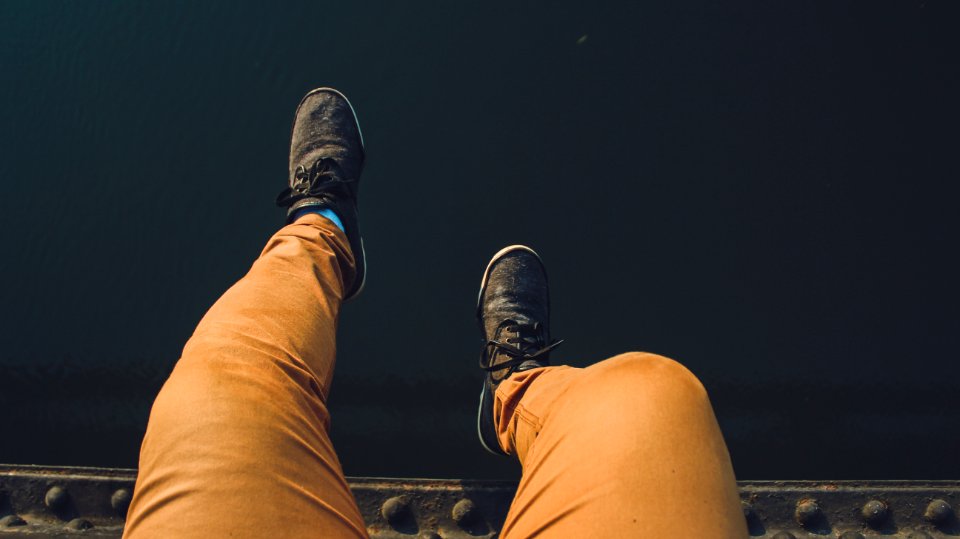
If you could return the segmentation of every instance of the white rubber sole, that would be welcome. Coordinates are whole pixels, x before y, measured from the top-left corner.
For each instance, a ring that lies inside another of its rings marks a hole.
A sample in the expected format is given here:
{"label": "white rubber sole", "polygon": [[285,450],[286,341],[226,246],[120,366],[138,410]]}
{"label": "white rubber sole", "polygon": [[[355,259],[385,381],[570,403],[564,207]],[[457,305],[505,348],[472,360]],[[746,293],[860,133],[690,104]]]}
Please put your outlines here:
{"label": "white rubber sole", "polygon": [[351,301],[355,298],[361,294],[364,289],[369,271],[369,267],[367,263],[365,252],[365,248],[362,236],[362,234],[360,238],[361,246],[361,256],[363,257],[364,265],[364,271],[363,278],[361,282],[360,286],[354,294],[349,298],[344,300],[344,303]]}
{"label": "white rubber sole", "polygon": [[504,455],[504,451],[494,449],[488,446],[483,437],[481,424],[482,412],[485,402],[485,397],[487,393],[485,385],[481,390],[477,418],[477,432],[478,438],[483,448],[489,453],[500,456]]}

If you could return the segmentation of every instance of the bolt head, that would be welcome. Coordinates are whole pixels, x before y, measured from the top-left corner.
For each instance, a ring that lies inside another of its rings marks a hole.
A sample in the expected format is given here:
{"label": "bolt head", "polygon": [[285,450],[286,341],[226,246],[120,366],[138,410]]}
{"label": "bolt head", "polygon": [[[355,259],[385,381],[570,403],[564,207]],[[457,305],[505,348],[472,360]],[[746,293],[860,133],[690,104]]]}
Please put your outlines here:
{"label": "bolt head", "polygon": [[939,526],[950,522],[954,515],[953,509],[949,503],[941,499],[933,499],[928,505],[923,516],[927,521]]}
{"label": "bolt head", "polygon": [[125,515],[131,501],[132,495],[128,489],[122,488],[115,491],[112,495],[110,501],[112,508],[118,512]]}
{"label": "bolt head", "polygon": [[65,488],[58,486],[54,486],[47,491],[44,499],[45,505],[53,511],[59,511],[65,508],[69,499],[69,495]]}
{"label": "bolt head", "polygon": [[396,496],[388,499],[384,502],[381,508],[381,514],[385,520],[392,525],[395,526],[402,522],[410,516],[410,509],[407,500],[401,496]]}
{"label": "bolt head", "polygon": [[880,526],[889,516],[889,507],[885,502],[877,500],[870,500],[863,505],[861,512],[861,516],[866,523],[872,527]]}
{"label": "bolt head", "polygon": [[477,517],[477,510],[473,501],[469,499],[462,499],[453,506],[451,515],[453,519],[457,524],[466,525],[472,522]]}
{"label": "bolt head", "polygon": [[822,516],[822,512],[816,501],[812,499],[803,499],[798,502],[795,512],[795,518],[798,523],[805,528],[813,526]]}
{"label": "bolt head", "polygon": [[66,526],[68,529],[75,530],[87,530],[93,528],[93,525],[87,520],[80,518],[75,518],[69,522]]}

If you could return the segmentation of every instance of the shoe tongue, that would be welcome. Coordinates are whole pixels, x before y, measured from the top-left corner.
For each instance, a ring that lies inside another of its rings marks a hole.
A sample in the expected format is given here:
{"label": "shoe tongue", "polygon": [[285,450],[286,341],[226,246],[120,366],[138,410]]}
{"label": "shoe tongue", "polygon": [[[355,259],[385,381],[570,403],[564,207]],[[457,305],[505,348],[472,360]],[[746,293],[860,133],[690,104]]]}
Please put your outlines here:
{"label": "shoe tongue", "polygon": [[[526,320],[521,318],[520,320],[514,319],[504,321],[501,325],[502,329],[501,336],[501,340],[506,340],[506,338],[513,338],[518,340],[510,345],[526,354],[531,354],[540,350],[544,344],[543,328],[535,322]],[[516,331],[510,331],[508,328],[516,327]]]}
{"label": "shoe tongue", "polygon": [[537,312],[531,312],[530,306],[516,303],[515,301],[496,301],[488,303],[484,313],[484,327],[487,335],[492,336],[505,325],[518,325],[527,327],[525,333],[529,334],[533,326],[538,323],[542,325],[547,322],[544,315],[538,316]]}

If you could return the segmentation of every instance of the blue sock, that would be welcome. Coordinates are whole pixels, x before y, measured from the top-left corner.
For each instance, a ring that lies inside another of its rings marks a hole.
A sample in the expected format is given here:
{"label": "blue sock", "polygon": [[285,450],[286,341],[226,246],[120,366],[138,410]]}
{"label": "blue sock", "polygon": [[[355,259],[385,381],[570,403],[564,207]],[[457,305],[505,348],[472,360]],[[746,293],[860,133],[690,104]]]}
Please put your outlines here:
{"label": "blue sock", "polygon": [[345,232],[344,226],[338,215],[332,210],[326,207],[318,206],[309,206],[296,211],[293,221],[295,221],[307,214],[313,213],[318,214],[328,219],[336,225],[340,230]]}

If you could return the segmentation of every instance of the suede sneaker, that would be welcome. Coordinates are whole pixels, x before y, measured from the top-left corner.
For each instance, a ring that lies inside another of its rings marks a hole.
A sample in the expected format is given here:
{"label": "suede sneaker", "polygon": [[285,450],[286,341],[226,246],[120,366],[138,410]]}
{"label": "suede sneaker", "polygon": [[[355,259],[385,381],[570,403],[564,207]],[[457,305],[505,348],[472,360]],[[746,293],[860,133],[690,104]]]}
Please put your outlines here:
{"label": "suede sneaker", "polygon": [[493,410],[495,392],[500,383],[514,373],[549,366],[549,355],[562,341],[550,341],[549,322],[549,290],[545,268],[538,254],[527,246],[515,245],[505,248],[494,255],[484,272],[478,297],[477,314],[483,345],[480,366],[486,373],[481,393],[477,424],[481,445],[491,453],[504,455],[498,439]]}
{"label": "suede sneaker", "polygon": [[299,210],[306,208],[327,208],[335,212],[343,224],[356,263],[356,276],[350,290],[345,291],[344,300],[352,299],[362,291],[366,278],[365,254],[359,227],[358,200],[359,183],[365,156],[362,133],[353,107],[343,93],[331,88],[318,88],[309,92],[301,101],[297,109],[292,131],[289,161],[289,187],[282,191],[276,201],[277,205],[288,208],[286,221],[291,223]]}

